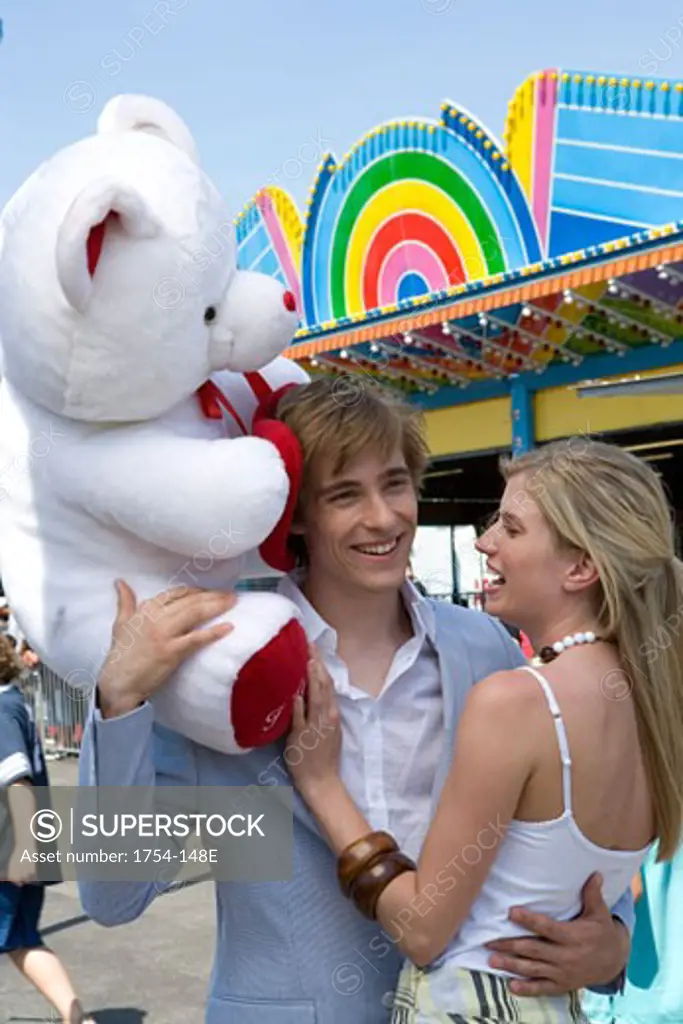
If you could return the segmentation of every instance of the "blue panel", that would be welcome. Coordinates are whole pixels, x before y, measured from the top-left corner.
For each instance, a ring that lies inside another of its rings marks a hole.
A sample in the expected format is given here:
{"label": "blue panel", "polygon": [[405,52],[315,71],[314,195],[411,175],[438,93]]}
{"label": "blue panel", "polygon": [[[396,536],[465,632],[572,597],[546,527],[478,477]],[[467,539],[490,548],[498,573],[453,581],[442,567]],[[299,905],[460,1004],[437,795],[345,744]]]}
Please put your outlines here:
{"label": "blue panel", "polygon": [[510,393],[510,382],[506,379],[503,380],[476,380],[464,388],[453,385],[444,385],[432,394],[415,396],[410,399],[412,403],[425,410],[448,408],[453,406],[480,402],[494,398],[504,397]]}
{"label": "blue panel", "polygon": [[252,266],[251,270],[272,276],[275,276],[279,269],[280,265],[277,257],[272,248],[263,253],[262,257]]}
{"label": "blue panel", "polygon": [[639,230],[638,226],[595,218],[591,218],[571,213],[566,213],[553,210],[550,217],[550,237],[549,258],[562,254],[579,250],[634,233]]}
{"label": "blue panel", "polygon": [[257,207],[251,206],[238,222],[236,226],[236,234],[238,245],[241,245],[244,241],[258,225],[260,220],[260,212]]}
{"label": "blue panel", "polygon": [[683,189],[683,159],[669,155],[652,155],[614,150],[608,150],[578,145],[570,145],[559,143],[556,147],[554,159],[554,172],[621,182],[638,186],[654,187],[669,190]]}
{"label": "blue panel", "polygon": [[[533,227],[526,199],[513,185],[514,179],[510,177],[511,195],[507,194],[488,166],[461,140],[450,131],[445,133],[445,146],[444,155],[453,166],[458,169],[479,194],[485,207],[492,216],[500,235],[508,267],[515,268],[542,258],[535,228]],[[515,204],[510,202],[514,194],[518,200]]]}
{"label": "blue panel", "polygon": [[674,153],[683,153],[683,120],[676,117],[659,119],[618,114],[611,114],[598,111],[570,109],[559,107],[558,112],[556,139],[566,138],[597,142],[606,145],[619,145],[628,148],[637,148]]}
{"label": "blue panel", "polygon": [[534,406],[533,394],[524,381],[517,379],[512,382],[511,389],[512,444],[514,457],[530,450],[533,446],[535,437]]}
{"label": "blue panel", "polygon": [[270,239],[264,225],[261,223],[251,236],[239,246],[240,265],[244,267],[249,267],[253,262],[270,244]]}
{"label": "blue panel", "polygon": [[325,319],[317,315],[315,292],[314,263],[317,234],[317,226],[320,218],[322,204],[331,186],[332,176],[328,163],[320,173],[315,186],[314,200],[309,212],[309,216],[304,234],[302,245],[300,278],[303,304],[303,322],[310,326]]}
{"label": "blue panel", "polygon": [[657,193],[639,191],[635,187],[620,188],[609,185],[589,182],[570,180],[556,176],[553,183],[553,192],[551,207],[594,213],[605,219],[617,218],[626,222],[644,225],[660,225],[677,220],[683,216],[683,194],[670,196]]}
{"label": "blue panel", "polygon": [[[683,340],[676,340],[667,348],[657,345],[644,345],[620,357],[610,354],[589,356],[578,366],[554,364],[540,374],[531,371],[520,374],[517,379],[532,392],[548,388],[574,384],[593,378],[615,376],[668,367],[683,360]],[[453,386],[444,386],[435,394],[413,399],[414,403],[426,409],[435,409],[476,402],[509,394],[514,381],[507,379],[500,381],[476,381],[464,389]]]}
{"label": "blue panel", "polygon": [[[312,239],[312,259],[310,264],[308,285],[311,293],[315,322],[321,322],[332,319],[330,289],[330,262],[332,250],[332,241],[337,218],[346,192],[342,185],[343,174],[338,170],[331,178],[328,186],[322,196],[316,222],[316,229]],[[310,221],[306,231],[306,241],[308,241],[308,233],[313,226]]]}
{"label": "blue panel", "polygon": [[[604,84],[599,84],[597,78],[590,84],[586,79],[586,71],[581,69],[564,69],[558,95],[562,103],[575,106],[627,112],[634,114],[655,114],[670,116],[673,110],[681,113],[681,98],[670,88],[667,92],[659,87],[665,79],[655,79],[655,89],[642,88],[638,89],[630,83],[624,87],[622,83],[623,72],[617,73],[603,71],[599,77],[604,79]],[[637,60],[642,74],[657,74],[657,63],[650,61],[644,62],[645,54]],[[647,52],[657,57],[660,66],[672,56],[674,50],[670,45],[668,55],[660,56],[652,48]],[[655,63],[653,70],[648,70],[647,64]],[[569,77],[564,80],[564,73]]]}
{"label": "blue panel", "polygon": [[402,277],[399,283],[397,300],[406,299],[429,293],[429,289],[428,285],[422,275],[415,272],[409,272]]}

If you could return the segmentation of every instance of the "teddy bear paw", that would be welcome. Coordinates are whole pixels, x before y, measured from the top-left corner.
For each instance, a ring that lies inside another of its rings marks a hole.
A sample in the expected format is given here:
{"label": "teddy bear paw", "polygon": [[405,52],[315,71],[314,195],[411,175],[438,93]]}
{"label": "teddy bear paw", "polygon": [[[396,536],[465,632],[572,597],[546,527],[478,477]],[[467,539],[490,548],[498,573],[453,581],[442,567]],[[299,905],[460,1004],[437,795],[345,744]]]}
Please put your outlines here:
{"label": "teddy bear paw", "polygon": [[308,641],[303,628],[297,620],[290,620],[268,644],[257,652],[241,669],[234,684],[231,702],[231,719],[236,741],[240,748],[249,749],[268,745],[283,736],[291,727],[293,703],[296,696],[304,692],[306,685],[308,657]]}

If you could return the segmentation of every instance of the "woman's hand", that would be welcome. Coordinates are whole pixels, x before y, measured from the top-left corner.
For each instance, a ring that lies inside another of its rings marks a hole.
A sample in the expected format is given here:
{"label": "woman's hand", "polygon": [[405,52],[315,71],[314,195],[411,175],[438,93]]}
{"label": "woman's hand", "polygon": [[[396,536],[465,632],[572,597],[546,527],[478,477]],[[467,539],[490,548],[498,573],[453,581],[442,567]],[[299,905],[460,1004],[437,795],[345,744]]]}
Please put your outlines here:
{"label": "woman's hand", "polygon": [[310,644],[309,651],[307,708],[302,697],[297,697],[294,704],[292,728],[287,741],[287,749],[296,751],[295,756],[287,756],[288,767],[296,787],[307,802],[313,801],[321,796],[329,787],[339,783],[339,766],[342,738],[340,717],[332,680],[315,646]]}

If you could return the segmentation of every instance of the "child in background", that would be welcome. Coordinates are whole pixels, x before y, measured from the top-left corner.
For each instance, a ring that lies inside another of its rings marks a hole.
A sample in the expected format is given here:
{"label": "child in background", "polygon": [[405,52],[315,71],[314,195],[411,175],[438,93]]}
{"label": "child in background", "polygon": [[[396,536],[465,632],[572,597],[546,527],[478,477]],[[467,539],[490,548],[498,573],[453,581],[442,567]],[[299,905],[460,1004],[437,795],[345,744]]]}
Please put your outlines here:
{"label": "child in background", "polygon": [[[39,932],[39,921],[44,901],[44,884],[36,880],[35,865],[20,857],[25,850],[35,851],[35,842],[28,828],[32,812],[36,807],[33,786],[48,787],[48,778],[42,748],[33,717],[18,685],[24,666],[16,651],[14,638],[0,634],[0,785],[4,791],[5,803],[11,815],[14,846],[6,868],[4,857],[0,862],[0,955],[6,953],[18,969],[58,1012],[64,1024],[95,1024],[94,1019],[85,1015],[64,967],[56,955],[46,947]],[[20,813],[28,808],[30,813]]]}

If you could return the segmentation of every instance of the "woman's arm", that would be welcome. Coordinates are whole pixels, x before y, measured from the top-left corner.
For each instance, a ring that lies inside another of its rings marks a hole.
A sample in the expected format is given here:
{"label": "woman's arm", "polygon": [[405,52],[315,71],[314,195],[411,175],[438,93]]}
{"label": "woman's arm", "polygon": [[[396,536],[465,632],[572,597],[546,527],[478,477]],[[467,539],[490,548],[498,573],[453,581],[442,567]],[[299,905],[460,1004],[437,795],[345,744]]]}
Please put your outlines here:
{"label": "woman's arm", "polygon": [[[452,765],[415,871],[402,874],[385,888],[377,904],[377,919],[394,939],[403,953],[419,966],[429,963],[445,949],[467,915],[487,875],[505,831],[515,812],[532,767],[529,738],[525,723],[531,690],[516,672],[500,672],[477,684],[470,692],[458,729]],[[315,658],[310,675],[308,712],[305,717],[299,704],[290,743],[296,744],[304,729],[314,727],[321,740],[311,752],[302,742],[302,749],[307,751],[300,764],[291,770],[297,786],[337,855],[372,829],[352,801],[338,775],[338,756],[341,740],[331,681],[323,666]]]}

